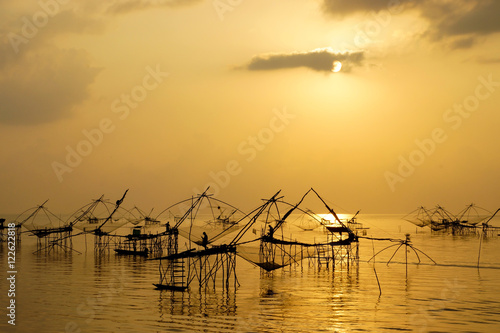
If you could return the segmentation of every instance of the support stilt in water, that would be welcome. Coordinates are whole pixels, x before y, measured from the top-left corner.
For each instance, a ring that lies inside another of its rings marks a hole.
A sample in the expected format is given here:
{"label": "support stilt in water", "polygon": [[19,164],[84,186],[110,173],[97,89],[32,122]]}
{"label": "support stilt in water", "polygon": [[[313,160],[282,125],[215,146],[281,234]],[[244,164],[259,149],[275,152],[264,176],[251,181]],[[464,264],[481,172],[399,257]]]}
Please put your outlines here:
{"label": "support stilt in water", "polygon": [[194,249],[164,257],[155,259],[160,260],[160,280],[158,284],[154,284],[157,289],[163,289],[183,291],[190,287],[194,281],[201,290],[211,285],[215,288],[220,278],[223,289],[229,288],[231,279],[234,279],[234,287],[238,284],[236,276],[236,246],[228,245],[222,245],[196,251]]}
{"label": "support stilt in water", "polygon": [[479,244],[478,257],[477,264],[478,269],[480,265],[480,256],[481,252],[482,242],[484,235],[484,224],[483,226],[483,231],[481,232]]}

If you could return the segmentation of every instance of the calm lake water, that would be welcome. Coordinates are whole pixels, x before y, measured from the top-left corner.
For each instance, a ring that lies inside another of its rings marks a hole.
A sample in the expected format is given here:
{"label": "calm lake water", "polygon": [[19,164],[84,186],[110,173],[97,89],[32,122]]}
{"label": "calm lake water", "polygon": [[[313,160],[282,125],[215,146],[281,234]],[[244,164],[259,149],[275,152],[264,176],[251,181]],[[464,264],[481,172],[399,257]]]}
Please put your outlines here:
{"label": "calm lake water", "polygon": [[[95,257],[93,250],[93,235],[79,236],[74,241],[74,248],[82,252],[67,254],[55,253],[35,255],[36,245],[34,237],[23,234],[21,243],[17,245],[16,308],[16,326],[7,324],[8,285],[5,276],[0,285],[2,316],[0,332],[268,332],[380,332],[403,331],[428,332],[500,332],[500,238],[496,235],[483,240],[481,248],[480,268],[475,267],[478,259],[479,237],[432,234],[426,229],[418,229],[397,215],[361,215],[358,220],[369,227],[368,236],[404,239],[406,233],[410,233],[413,246],[433,258],[440,265],[434,265],[421,254],[422,264],[417,265],[418,260],[413,252],[408,253],[409,264],[406,272],[404,247],[398,251],[390,264],[385,265],[397,247],[388,249],[377,256],[375,264],[366,262],[373,254],[395,243],[361,239],[359,246],[360,260],[357,266],[334,270],[321,269],[304,264],[277,270],[270,274],[261,274],[260,269],[238,257],[236,270],[240,287],[224,290],[219,287],[201,292],[196,287],[184,292],[156,291],[152,284],[158,282],[158,262],[146,260],[140,257],[118,256],[113,253]],[[7,275],[7,248],[4,242],[0,247],[1,276]],[[375,270],[381,286],[380,296]],[[500,225],[499,220],[494,220],[489,224]],[[187,241],[179,237],[180,245]],[[318,238],[323,234],[316,231]]]}

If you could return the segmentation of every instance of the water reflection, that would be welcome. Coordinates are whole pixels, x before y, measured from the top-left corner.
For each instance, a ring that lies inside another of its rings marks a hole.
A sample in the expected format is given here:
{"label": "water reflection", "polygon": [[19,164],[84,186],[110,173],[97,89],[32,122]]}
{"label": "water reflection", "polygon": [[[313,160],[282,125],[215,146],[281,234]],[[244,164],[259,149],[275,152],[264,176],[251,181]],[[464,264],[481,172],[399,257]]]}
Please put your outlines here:
{"label": "water reflection", "polygon": [[[427,235],[422,233],[411,237],[415,244],[439,262],[449,266],[436,266],[425,263],[417,265],[412,255],[406,278],[404,254],[400,251],[387,267],[386,263],[393,252],[388,251],[384,257],[377,258],[375,265],[382,290],[380,295],[372,264],[362,260],[350,269],[320,270],[304,262],[302,266],[277,270],[272,274],[260,276],[260,270],[243,260],[238,260],[237,273],[241,286],[235,290],[203,289],[192,288],[186,292],[158,291],[151,285],[158,280],[158,265],[141,257],[120,256],[110,253],[95,257],[91,246],[86,255],[54,253],[35,256],[36,240],[27,236],[17,251],[18,276],[17,295],[19,332],[132,332],[191,332],[196,331],[219,332],[367,332],[395,331],[436,332],[495,332],[500,330],[500,306],[498,284],[500,242],[496,238],[483,242],[481,265],[495,268],[477,270],[478,239]],[[372,243],[361,242],[360,252],[367,261],[374,252]],[[6,262],[7,253],[4,244],[0,249],[0,260]],[[11,331],[5,322],[0,322],[0,332]],[[82,238],[74,245],[83,252],[85,245]],[[0,293],[6,294],[6,284],[0,282]],[[386,223],[397,229],[398,225],[389,219]],[[379,250],[387,245],[375,244]]]}
{"label": "water reflection", "polygon": [[336,271],[311,269],[307,270],[298,270],[276,272],[272,275],[266,274],[260,277],[258,294],[253,295],[255,298],[244,295],[245,299],[237,301],[246,312],[238,314],[240,327],[246,332],[276,332],[335,331],[342,332],[346,331],[345,321],[350,319],[347,314],[353,310],[351,300],[348,293],[359,288],[359,270],[357,266],[353,266],[349,269]]}
{"label": "water reflection", "polygon": [[324,270],[312,270],[304,272],[299,270],[283,272],[265,276],[260,279],[258,289],[253,291],[246,290],[242,291],[203,289],[182,292],[163,290],[158,292],[158,321],[164,328],[184,330],[187,326],[193,331],[248,332],[292,332],[330,330],[341,332],[345,332],[344,321],[354,319],[347,313],[356,311],[348,295],[359,288],[359,267],[352,267],[351,269],[333,272]]}
{"label": "water reflection", "polygon": [[195,291],[183,292],[164,290],[158,291],[159,295],[158,300],[159,322],[166,325],[166,327],[182,329],[188,327],[193,331],[204,331],[209,330],[223,332],[237,332],[236,301],[236,293],[232,291],[226,290],[217,292],[213,290],[204,289]]}

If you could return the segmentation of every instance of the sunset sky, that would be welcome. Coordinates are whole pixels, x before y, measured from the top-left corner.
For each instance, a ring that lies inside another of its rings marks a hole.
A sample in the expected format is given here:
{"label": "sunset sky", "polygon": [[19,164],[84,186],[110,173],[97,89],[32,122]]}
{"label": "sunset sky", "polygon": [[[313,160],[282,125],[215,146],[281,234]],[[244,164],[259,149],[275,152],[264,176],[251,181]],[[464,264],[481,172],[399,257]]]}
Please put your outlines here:
{"label": "sunset sky", "polygon": [[211,185],[217,197],[247,211],[280,189],[287,200],[294,203],[312,186],[342,212],[405,213],[418,207],[440,204],[456,212],[472,202],[492,211],[500,207],[500,19],[500,1],[442,0],[404,1],[376,0],[272,0],[132,0],[112,1],[82,0],[0,1],[0,135],[2,143],[0,213],[19,213],[48,199],[48,209],[60,213],[71,212],[103,194],[114,201],[128,188],[125,206],[158,211]]}

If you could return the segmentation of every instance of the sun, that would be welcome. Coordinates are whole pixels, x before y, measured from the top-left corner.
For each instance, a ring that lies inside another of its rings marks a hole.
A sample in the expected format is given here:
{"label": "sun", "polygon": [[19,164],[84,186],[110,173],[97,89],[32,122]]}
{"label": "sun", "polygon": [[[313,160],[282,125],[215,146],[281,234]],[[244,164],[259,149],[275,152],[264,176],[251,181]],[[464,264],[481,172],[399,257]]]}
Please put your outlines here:
{"label": "sun", "polygon": [[339,61],[335,60],[332,65],[332,69],[331,71],[336,73],[340,71],[342,67],[342,63]]}

